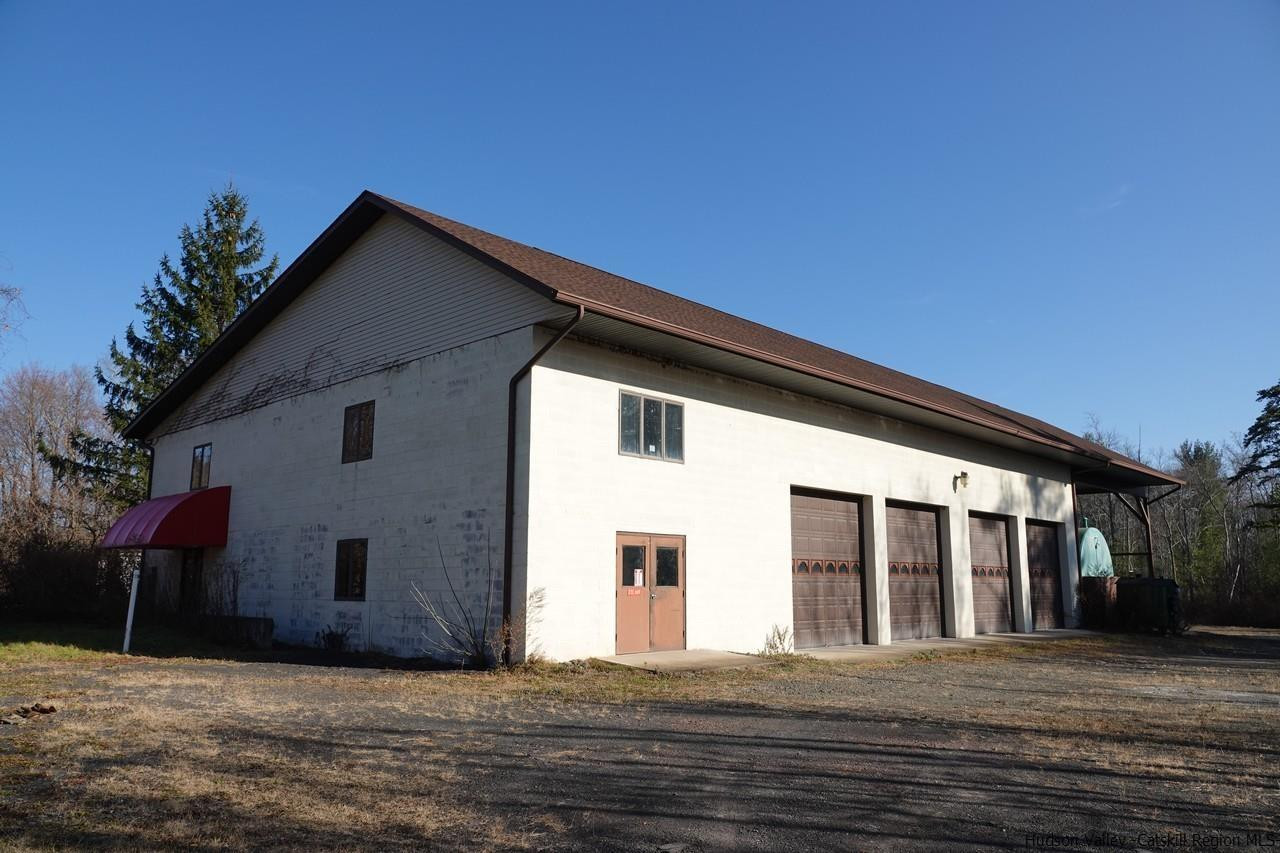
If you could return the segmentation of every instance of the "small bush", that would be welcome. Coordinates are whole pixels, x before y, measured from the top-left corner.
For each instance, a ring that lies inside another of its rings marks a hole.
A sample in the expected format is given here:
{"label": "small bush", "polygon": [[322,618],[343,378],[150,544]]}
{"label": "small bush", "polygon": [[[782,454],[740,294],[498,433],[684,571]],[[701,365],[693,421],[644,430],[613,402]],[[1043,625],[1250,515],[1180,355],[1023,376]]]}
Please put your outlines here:
{"label": "small bush", "polygon": [[790,627],[781,627],[775,624],[767,635],[763,647],[759,653],[762,657],[775,657],[788,656],[794,654],[792,633]]}
{"label": "small bush", "polygon": [[317,632],[316,640],[319,647],[329,652],[336,653],[344,653],[347,649],[348,638],[352,628],[348,626],[337,629],[327,625],[325,630]]}

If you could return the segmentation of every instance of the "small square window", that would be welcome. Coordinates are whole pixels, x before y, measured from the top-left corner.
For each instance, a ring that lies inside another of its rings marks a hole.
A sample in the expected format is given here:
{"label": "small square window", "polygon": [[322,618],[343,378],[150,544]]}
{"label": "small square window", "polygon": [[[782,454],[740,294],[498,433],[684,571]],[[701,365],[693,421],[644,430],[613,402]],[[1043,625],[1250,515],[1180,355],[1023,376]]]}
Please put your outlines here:
{"label": "small square window", "polygon": [[190,490],[207,489],[210,479],[212,446],[210,442],[194,447],[193,452],[190,476]]}
{"label": "small square window", "polygon": [[344,421],[342,455],[342,464],[366,460],[372,457],[374,426],[374,400],[346,407],[344,414]]}
{"label": "small square window", "polygon": [[367,559],[368,539],[347,539],[337,541],[335,576],[335,600],[361,601],[365,599],[365,586],[367,567]]}
{"label": "small square window", "polygon": [[638,545],[623,545],[622,550],[622,569],[621,586],[646,587],[645,571],[646,555],[646,546]]}

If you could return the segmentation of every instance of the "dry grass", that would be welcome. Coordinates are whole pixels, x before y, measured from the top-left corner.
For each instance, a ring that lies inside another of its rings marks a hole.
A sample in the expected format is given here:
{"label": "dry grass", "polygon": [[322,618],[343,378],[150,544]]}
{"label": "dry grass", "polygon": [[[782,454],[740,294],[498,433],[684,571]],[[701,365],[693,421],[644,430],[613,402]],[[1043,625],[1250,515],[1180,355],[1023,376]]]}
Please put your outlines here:
{"label": "dry grass", "polygon": [[[1252,663],[1267,635],[1220,633],[1181,640],[1091,638],[855,665],[798,658],[764,668],[663,676],[597,663],[529,666],[502,673],[413,673],[131,657],[102,653],[40,655],[30,648],[0,659],[0,696],[7,702],[53,701],[59,713],[0,732],[0,848],[33,849],[86,846],[325,849],[405,846],[453,849],[530,849],[609,846],[598,834],[613,815],[594,799],[648,779],[642,768],[670,767],[696,794],[722,774],[744,786],[762,760],[805,774],[836,770],[855,798],[864,750],[868,766],[935,774],[936,750],[954,751],[958,761],[1007,755],[1013,777],[1051,788],[1066,778],[1082,792],[1131,803],[1131,819],[1169,822],[1160,797],[1187,797],[1235,816],[1241,826],[1277,827],[1277,735],[1280,731],[1280,669],[1273,658]],[[794,786],[756,781],[741,790],[794,809],[807,807]],[[788,718],[815,720],[811,739],[788,741]],[[692,800],[689,810],[721,808]],[[710,816],[690,811],[687,825]]]}

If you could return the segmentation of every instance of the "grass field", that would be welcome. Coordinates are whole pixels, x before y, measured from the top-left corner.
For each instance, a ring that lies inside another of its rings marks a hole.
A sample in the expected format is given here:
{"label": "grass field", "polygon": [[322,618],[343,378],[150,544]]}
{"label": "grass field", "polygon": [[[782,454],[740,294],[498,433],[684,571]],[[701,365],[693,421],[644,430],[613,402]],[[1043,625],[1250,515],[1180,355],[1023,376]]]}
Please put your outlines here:
{"label": "grass field", "polygon": [[1089,638],[868,664],[786,659],[770,667],[686,675],[658,675],[591,662],[521,668],[501,673],[418,672],[218,658],[221,651],[163,631],[139,634],[136,655],[115,654],[118,630],[12,625],[0,629],[0,707],[51,701],[59,711],[0,731],[0,848],[208,848],[653,849],[683,843],[685,850],[850,848],[939,849],[1079,849],[1144,846],[1143,837],[1183,831],[1224,839],[1280,830],[1280,633],[1205,629],[1183,638]]}

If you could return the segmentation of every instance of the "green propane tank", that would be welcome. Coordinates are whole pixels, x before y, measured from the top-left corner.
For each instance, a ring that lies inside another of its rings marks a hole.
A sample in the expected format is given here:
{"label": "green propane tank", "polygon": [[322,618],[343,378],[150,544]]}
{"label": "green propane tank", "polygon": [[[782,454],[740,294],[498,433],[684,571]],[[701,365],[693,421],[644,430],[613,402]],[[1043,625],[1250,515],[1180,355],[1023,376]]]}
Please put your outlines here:
{"label": "green propane tank", "polygon": [[1112,559],[1108,544],[1098,528],[1088,526],[1088,520],[1085,518],[1085,528],[1079,536],[1079,567],[1081,577],[1113,577],[1115,573]]}

